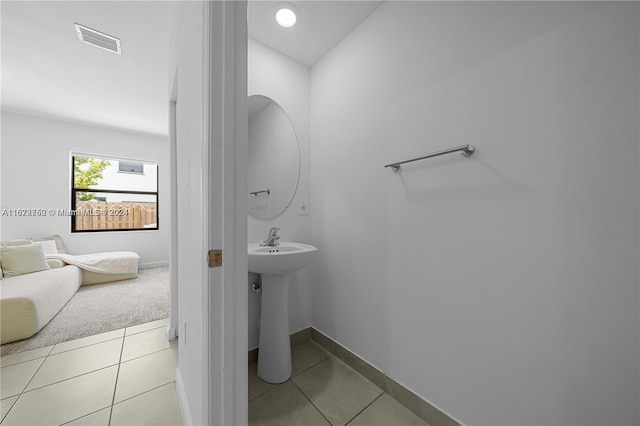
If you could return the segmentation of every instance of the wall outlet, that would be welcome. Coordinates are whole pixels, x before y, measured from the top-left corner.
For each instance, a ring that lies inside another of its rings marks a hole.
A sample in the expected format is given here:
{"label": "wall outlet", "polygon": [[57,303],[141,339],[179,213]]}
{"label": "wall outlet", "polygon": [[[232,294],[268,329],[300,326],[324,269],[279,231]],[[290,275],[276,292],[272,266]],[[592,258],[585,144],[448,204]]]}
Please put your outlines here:
{"label": "wall outlet", "polygon": [[298,204],[298,215],[305,216],[309,214],[309,210],[308,205],[306,202],[303,202]]}

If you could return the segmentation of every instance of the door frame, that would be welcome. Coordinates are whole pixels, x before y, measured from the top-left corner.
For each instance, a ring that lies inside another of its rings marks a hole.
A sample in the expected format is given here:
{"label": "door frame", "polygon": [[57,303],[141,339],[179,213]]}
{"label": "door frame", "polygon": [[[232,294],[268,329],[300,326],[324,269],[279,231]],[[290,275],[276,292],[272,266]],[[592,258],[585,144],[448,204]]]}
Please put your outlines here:
{"label": "door frame", "polygon": [[171,243],[170,248],[169,264],[170,272],[170,291],[169,322],[167,326],[167,340],[175,340],[178,336],[178,267],[178,195],[177,184],[178,180],[177,173],[177,122],[178,76],[176,67],[171,88],[169,104],[169,150],[170,172],[170,197],[171,201],[170,214],[170,225],[171,229],[170,234],[170,239]]}
{"label": "door frame", "polygon": [[209,269],[204,291],[207,308],[203,319],[204,359],[203,419],[208,419],[207,425],[240,425],[248,423],[247,334],[247,252],[246,163],[248,142],[247,115],[247,0],[208,1],[204,0],[204,24],[203,63],[205,79],[204,84],[204,138],[208,160],[208,169],[203,187],[206,210],[206,229],[209,249],[222,249],[222,267]]}

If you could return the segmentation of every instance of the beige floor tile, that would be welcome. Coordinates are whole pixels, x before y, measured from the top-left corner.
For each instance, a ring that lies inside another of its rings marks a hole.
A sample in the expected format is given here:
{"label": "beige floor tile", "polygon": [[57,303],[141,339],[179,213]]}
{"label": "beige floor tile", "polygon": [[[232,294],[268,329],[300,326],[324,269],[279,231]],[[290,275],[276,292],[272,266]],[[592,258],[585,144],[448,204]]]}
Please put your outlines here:
{"label": "beige floor tile", "polygon": [[65,424],[65,426],[108,426],[111,413],[111,407],[104,409],[80,418]]}
{"label": "beige floor tile", "polygon": [[39,348],[18,353],[2,356],[0,359],[0,367],[4,367],[40,358],[47,356],[50,353],[53,346],[47,346],[45,347]]}
{"label": "beige floor tile", "polygon": [[123,337],[125,328],[117,330],[90,336],[61,343],[55,345],[53,350],[51,352],[52,355],[55,354],[99,343]]}
{"label": "beige floor tile", "polygon": [[262,394],[271,389],[277,385],[266,382],[261,379],[257,374],[257,363],[253,363],[255,364],[250,365],[248,371],[248,399],[250,400]]}
{"label": "beige floor tile", "polygon": [[292,376],[299,374],[331,356],[331,354],[314,342],[310,341],[309,341],[293,346],[291,350],[292,362]]}
{"label": "beige floor tile", "polygon": [[158,328],[162,328],[165,329],[168,323],[168,318],[158,320],[129,327],[127,327],[125,335],[129,336],[130,335]]}
{"label": "beige floor tile", "polygon": [[254,399],[249,402],[249,425],[273,426],[294,426],[303,425],[307,426],[320,425],[330,425],[324,417],[320,414],[291,381],[288,381]]}
{"label": "beige floor tile", "polygon": [[122,359],[123,362],[142,356],[165,349],[167,349],[173,346],[177,346],[177,339],[169,342],[166,338],[166,333],[164,328],[158,328],[132,335],[127,335],[125,338]]}
{"label": "beige floor tile", "polygon": [[4,420],[3,424],[14,425],[59,425],[108,407],[111,403],[114,390],[117,371],[117,365],[83,375],[32,391],[23,393]]}
{"label": "beige floor tile", "polygon": [[383,394],[353,420],[349,424],[349,426],[386,426],[390,425],[399,426],[427,426],[429,425],[387,394]]}
{"label": "beige floor tile", "polygon": [[25,388],[43,362],[44,362],[45,358],[37,359],[1,368],[0,371],[0,398],[3,399],[20,394]]}
{"label": "beige floor tile", "polygon": [[15,402],[18,398],[18,396],[15,396],[0,400],[0,422],[2,421],[12,407]]}
{"label": "beige floor tile", "polygon": [[294,382],[333,425],[345,425],[369,404],[382,394],[382,390],[369,381],[335,357],[331,357],[303,373],[293,378]]}
{"label": "beige floor tile", "polygon": [[31,390],[54,383],[110,366],[118,364],[122,345],[122,339],[116,339],[92,345],[61,353],[47,357],[41,367],[28,385],[27,390]]}
{"label": "beige floor tile", "polygon": [[156,352],[152,354],[137,358],[121,364],[118,378],[115,401],[117,403],[168,383],[175,381],[175,374],[178,356],[177,351],[177,347]]}
{"label": "beige floor tile", "polygon": [[114,405],[111,420],[111,426],[129,426],[133,425],[140,426],[152,425],[173,426],[180,426],[183,424],[174,383],[170,383],[161,387],[127,400]]}

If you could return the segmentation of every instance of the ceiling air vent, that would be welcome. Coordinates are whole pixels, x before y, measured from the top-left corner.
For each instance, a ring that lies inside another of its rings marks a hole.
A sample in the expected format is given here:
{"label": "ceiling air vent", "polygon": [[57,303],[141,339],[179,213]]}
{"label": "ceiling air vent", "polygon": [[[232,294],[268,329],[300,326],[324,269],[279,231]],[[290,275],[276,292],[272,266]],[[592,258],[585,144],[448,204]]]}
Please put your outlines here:
{"label": "ceiling air vent", "polygon": [[100,32],[79,24],[75,23],[76,31],[80,41],[117,54],[121,54],[121,47],[120,40],[116,38]]}

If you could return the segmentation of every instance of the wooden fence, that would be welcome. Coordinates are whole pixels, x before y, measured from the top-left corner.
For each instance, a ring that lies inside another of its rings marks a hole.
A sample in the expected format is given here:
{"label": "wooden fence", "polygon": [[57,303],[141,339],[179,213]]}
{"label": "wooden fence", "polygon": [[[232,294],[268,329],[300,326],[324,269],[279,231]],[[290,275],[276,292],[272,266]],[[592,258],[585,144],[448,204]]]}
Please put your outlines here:
{"label": "wooden fence", "polygon": [[86,201],[76,203],[75,218],[76,230],[80,231],[84,230],[129,229],[155,228],[157,220],[157,203],[153,202],[102,202]]}

